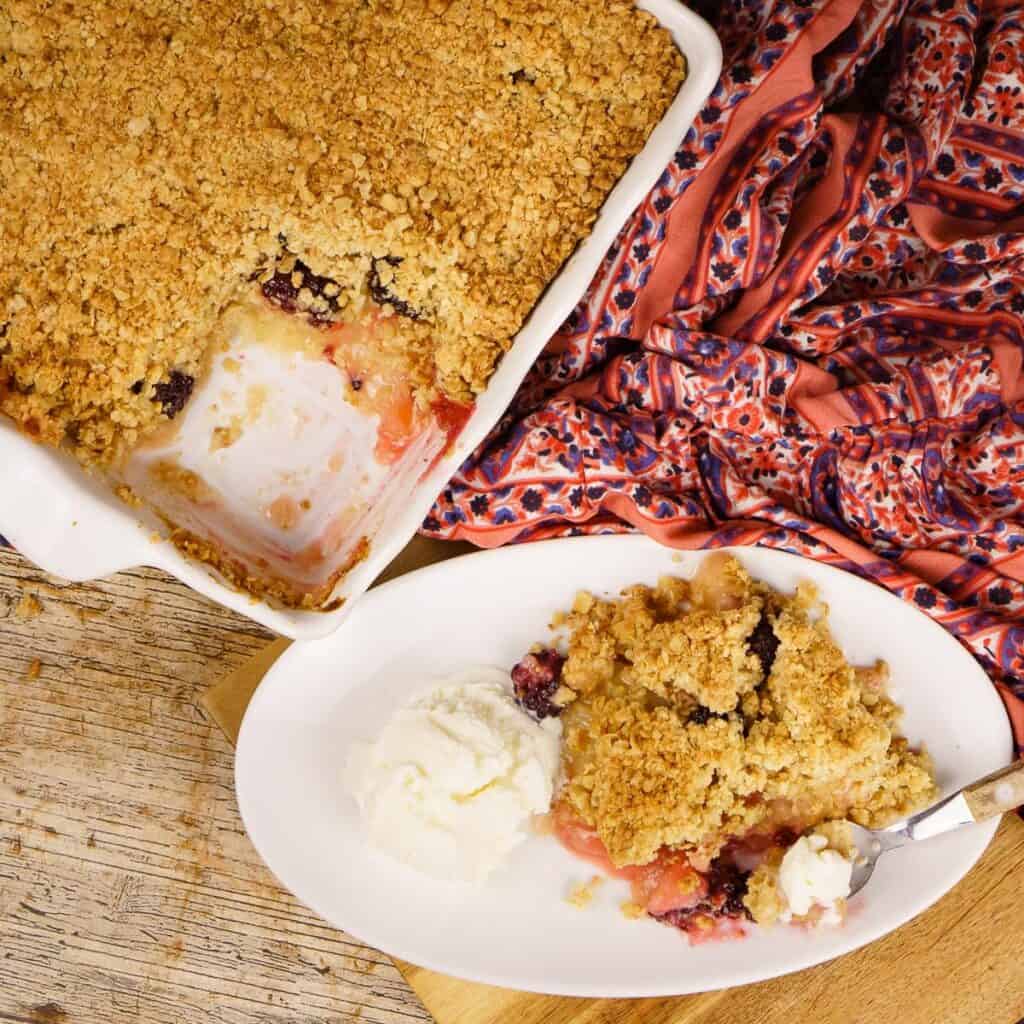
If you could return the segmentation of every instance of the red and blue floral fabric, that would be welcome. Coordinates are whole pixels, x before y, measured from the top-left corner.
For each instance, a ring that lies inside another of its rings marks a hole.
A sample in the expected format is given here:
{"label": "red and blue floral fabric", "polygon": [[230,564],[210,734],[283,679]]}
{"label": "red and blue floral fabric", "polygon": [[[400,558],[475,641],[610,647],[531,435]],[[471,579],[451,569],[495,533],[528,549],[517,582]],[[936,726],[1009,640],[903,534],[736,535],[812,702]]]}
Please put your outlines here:
{"label": "red and blue floral fabric", "polygon": [[651,194],[622,232],[585,296],[541,357],[504,420],[446,488],[423,527],[426,534],[489,546],[570,534],[639,529],[677,548],[762,543],[852,569],[915,603],[964,642],[992,676],[1024,742],[1024,92],[1024,4],[936,0],[734,0],[704,13],[717,27],[726,54],[720,81]]}

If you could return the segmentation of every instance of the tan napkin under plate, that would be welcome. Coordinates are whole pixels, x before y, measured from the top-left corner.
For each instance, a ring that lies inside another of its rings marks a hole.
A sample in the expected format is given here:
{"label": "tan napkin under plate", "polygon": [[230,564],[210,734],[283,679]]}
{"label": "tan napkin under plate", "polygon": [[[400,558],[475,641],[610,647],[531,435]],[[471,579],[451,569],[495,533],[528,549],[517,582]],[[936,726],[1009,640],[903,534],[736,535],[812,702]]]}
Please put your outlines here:
{"label": "tan napkin under plate", "polygon": [[[212,687],[202,696],[201,703],[233,745],[236,741],[242,719],[249,702],[259,683],[291,641],[281,638],[272,642],[255,656]],[[401,575],[440,561],[477,550],[469,544],[443,542],[416,536],[374,582],[373,587]]]}
{"label": "tan napkin under plate", "polygon": [[236,743],[243,716],[249,702],[259,683],[277,659],[291,645],[289,640],[279,638],[271,643],[248,661],[206,691],[201,698],[202,705],[232,744]]}

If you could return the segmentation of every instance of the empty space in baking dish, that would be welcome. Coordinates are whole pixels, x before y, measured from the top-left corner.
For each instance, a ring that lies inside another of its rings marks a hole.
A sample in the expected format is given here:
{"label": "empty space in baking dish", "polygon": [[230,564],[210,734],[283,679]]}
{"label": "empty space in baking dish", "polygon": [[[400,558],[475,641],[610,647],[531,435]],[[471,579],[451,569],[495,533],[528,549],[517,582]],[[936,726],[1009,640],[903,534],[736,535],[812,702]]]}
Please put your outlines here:
{"label": "empty space in baking dish", "polygon": [[328,602],[336,581],[368,554],[375,534],[389,526],[401,504],[446,446],[446,436],[432,409],[417,409],[408,388],[376,371],[361,355],[373,337],[355,337],[352,324],[324,330],[282,312],[253,309],[233,317],[228,340],[220,344],[187,404],[173,422],[130,453],[121,480],[168,524],[173,541],[187,554],[209,564],[236,585],[293,607],[319,607]]}

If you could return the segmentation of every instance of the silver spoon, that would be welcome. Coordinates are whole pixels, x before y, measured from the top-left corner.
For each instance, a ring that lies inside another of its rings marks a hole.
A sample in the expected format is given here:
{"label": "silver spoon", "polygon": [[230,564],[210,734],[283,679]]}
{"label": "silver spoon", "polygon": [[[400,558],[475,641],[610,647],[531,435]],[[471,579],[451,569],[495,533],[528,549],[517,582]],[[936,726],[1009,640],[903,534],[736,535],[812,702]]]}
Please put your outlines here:
{"label": "silver spoon", "polygon": [[1024,804],[1024,761],[1018,761],[971,784],[929,808],[887,829],[873,831],[851,823],[852,837],[860,856],[855,862],[851,878],[850,896],[856,894],[869,880],[881,855],[911,842],[927,839],[1015,809]]}

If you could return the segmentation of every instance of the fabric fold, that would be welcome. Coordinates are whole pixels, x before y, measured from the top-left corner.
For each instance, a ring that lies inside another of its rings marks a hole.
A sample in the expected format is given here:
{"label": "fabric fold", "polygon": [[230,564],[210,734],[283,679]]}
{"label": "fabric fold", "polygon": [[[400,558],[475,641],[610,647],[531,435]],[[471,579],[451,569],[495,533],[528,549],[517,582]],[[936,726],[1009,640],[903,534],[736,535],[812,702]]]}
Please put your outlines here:
{"label": "fabric fold", "polygon": [[914,603],[957,636],[993,677],[1024,742],[1024,231],[1024,22],[1020,3],[975,4],[966,0],[736,0],[713,10],[725,54],[723,76],[658,184],[621,233],[586,294],[534,368],[505,419],[442,493],[423,532],[486,546],[580,533],[642,530],[667,545],[687,548],[756,543],[794,551],[857,572]]}

